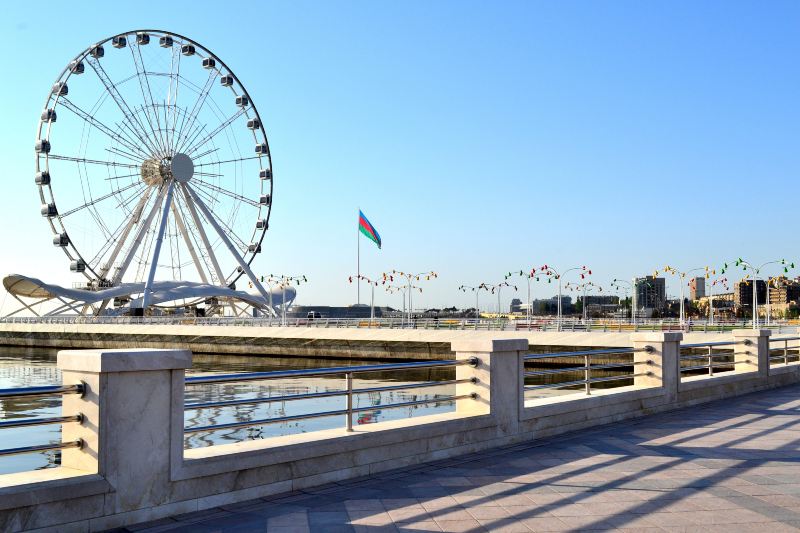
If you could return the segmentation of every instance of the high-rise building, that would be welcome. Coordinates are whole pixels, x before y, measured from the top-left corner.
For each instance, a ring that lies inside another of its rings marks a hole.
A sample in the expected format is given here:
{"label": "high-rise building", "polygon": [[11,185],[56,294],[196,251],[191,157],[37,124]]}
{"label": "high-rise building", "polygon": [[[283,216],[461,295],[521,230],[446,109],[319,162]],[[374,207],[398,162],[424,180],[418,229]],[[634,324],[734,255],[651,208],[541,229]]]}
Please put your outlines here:
{"label": "high-rise building", "polygon": [[[736,283],[734,287],[734,298],[735,306],[743,308],[745,307],[751,309],[753,304],[753,280],[743,280]],[[766,282],[763,280],[757,280],[756,287],[756,294],[758,306],[766,304],[767,290]]]}
{"label": "high-rise building", "polygon": [[788,303],[800,300],[800,280],[796,279],[791,280],[787,280],[783,283],[779,283],[777,287],[773,286],[770,287],[770,303],[773,304],[789,304]]}
{"label": "high-rise building", "polygon": [[698,300],[702,298],[706,295],[705,288],[705,277],[694,277],[690,282],[690,299],[693,301]]}
{"label": "high-rise building", "polygon": [[641,278],[636,278],[636,296],[637,298],[636,305],[638,309],[647,308],[662,311],[666,308],[666,287],[665,278],[649,276]]}

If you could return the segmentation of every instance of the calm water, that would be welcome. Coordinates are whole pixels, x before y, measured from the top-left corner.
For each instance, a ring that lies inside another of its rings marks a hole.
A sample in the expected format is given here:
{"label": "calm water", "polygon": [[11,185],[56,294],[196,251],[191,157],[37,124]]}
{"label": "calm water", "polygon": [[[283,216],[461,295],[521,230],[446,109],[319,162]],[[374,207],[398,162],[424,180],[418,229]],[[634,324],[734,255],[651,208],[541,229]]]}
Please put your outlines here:
{"label": "calm water", "polygon": [[[345,389],[344,377],[328,377],[285,379],[243,383],[212,384],[187,387],[185,402],[189,403],[248,398],[264,398]],[[185,424],[187,428],[238,421],[267,419],[297,414],[343,409],[345,404],[344,396],[218,408],[210,408],[186,411]],[[455,410],[452,402],[436,402],[425,405],[390,409],[382,407],[389,404],[448,396],[456,393],[453,384],[428,388],[354,395],[354,406],[374,408],[354,415],[354,426]],[[55,366],[57,351],[44,349],[0,348],[0,388],[9,388],[60,383],[61,377]],[[373,364],[378,362],[297,358],[194,355],[194,368],[186,374],[202,375],[252,371],[265,371]],[[343,416],[259,425],[247,428],[212,431],[186,435],[185,446],[189,448],[342,427],[346,424]],[[375,372],[356,375],[353,388],[364,388],[387,384],[415,383],[422,381],[447,381],[455,378],[455,368],[394,372]],[[45,398],[0,400],[0,419],[57,416],[61,414],[61,396]],[[0,448],[9,448],[60,441],[60,425],[0,430]],[[0,458],[0,474],[56,466],[59,454],[51,452],[44,454],[28,454]]]}

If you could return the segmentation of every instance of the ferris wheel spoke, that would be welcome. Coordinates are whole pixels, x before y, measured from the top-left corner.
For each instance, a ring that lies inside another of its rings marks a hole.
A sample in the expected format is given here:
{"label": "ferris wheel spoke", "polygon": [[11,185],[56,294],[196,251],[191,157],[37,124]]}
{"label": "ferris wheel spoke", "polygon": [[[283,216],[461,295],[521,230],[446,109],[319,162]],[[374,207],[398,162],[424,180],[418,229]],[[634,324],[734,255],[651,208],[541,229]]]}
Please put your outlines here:
{"label": "ferris wheel spoke", "polygon": [[186,192],[196,203],[198,207],[219,236],[241,268],[250,280],[255,288],[260,292],[266,302],[270,297],[253,273],[249,265],[238,251],[225,232],[215,219],[215,215],[211,213],[202,201],[196,194],[194,189],[189,184],[181,184]]}
{"label": "ferris wheel spoke", "polygon": [[[137,131],[137,136],[141,142],[151,150],[153,154],[158,154],[159,150],[147,136],[146,131],[138,117],[133,112],[98,60],[87,55],[87,60],[118,107],[131,127]],[[136,127],[138,124],[138,131]]]}
{"label": "ferris wheel spoke", "polygon": [[190,134],[200,111],[204,105],[210,91],[217,76],[218,72],[215,68],[210,69],[208,78],[193,106],[192,110],[188,116],[184,116],[176,138],[175,146],[171,147],[176,151],[180,151],[185,145],[184,128]]}
{"label": "ferris wheel spoke", "polygon": [[262,205],[260,203],[251,199],[247,198],[227,189],[209,183],[201,180],[194,180],[194,184],[200,185],[216,192],[218,192],[232,198],[255,207],[259,207]]}
{"label": "ferris wheel spoke", "polygon": [[128,168],[134,168],[139,169],[141,165],[135,165],[124,163],[120,163],[112,161],[90,159],[68,156],[64,156],[56,154],[48,154],[46,158],[50,159],[77,162],[77,163],[92,164]]}
{"label": "ferris wheel spoke", "polygon": [[148,154],[141,149],[137,144],[130,142],[127,138],[120,135],[100,121],[79,107],[66,97],[62,96],[59,100],[59,103],[79,117],[115,141],[132,151],[141,153],[143,156],[148,157]]}
{"label": "ferris wheel spoke", "polygon": [[114,176],[112,177],[104,178],[105,181],[110,181],[127,178],[132,177],[140,177],[141,173],[140,172],[136,172],[136,173],[121,175]]}
{"label": "ferris wheel spoke", "polygon": [[170,133],[169,146],[175,145],[175,133],[178,119],[177,110],[177,101],[180,84],[180,66],[181,56],[180,52],[181,46],[177,43],[173,44],[169,78],[170,80],[167,99],[167,106],[172,108],[172,126],[168,129]]}
{"label": "ferris wheel spoke", "polygon": [[65,218],[72,214],[73,214],[86,208],[92,206],[109,198],[115,197],[121,193],[134,187],[143,185],[139,182],[134,182],[134,183],[113,191],[96,199],[93,199],[87,202],[80,206],[61,214],[61,218]]}
{"label": "ferris wheel spoke", "polygon": [[[134,39],[129,47],[131,53],[145,106],[146,116],[152,130],[161,147],[162,152],[166,153],[166,144],[160,122],[159,116],[154,101],[146,67],[141,52],[140,46]],[[153,119],[156,123],[156,127],[153,126]]]}
{"label": "ferris wheel spoke", "polygon": [[115,147],[111,147],[109,148],[105,148],[106,151],[112,154],[120,156],[132,161],[139,163],[143,163],[145,159],[140,156],[130,153]]}
{"label": "ferris wheel spoke", "polygon": [[205,152],[194,157],[193,159],[197,160],[201,160],[203,158],[213,153],[217,152],[220,148],[212,148],[214,149],[210,149]]}
{"label": "ferris wheel spoke", "polygon": [[249,157],[244,157],[235,159],[219,161],[213,161],[206,163],[195,164],[194,166],[197,167],[209,166],[213,165],[233,163],[245,161],[249,160],[260,159],[262,156],[253,156]]}
{"label": "ferris wheel spoke", "polygon": [[[186,153],[190,155],[205,144],[230,125],[238,118],[246,113],[246,108],[241,108],[239,111],[227,119],[211,132],[199,141],[193,144],[190,144],[186,151]],[[190,143],[194,140],[192,139]]]}

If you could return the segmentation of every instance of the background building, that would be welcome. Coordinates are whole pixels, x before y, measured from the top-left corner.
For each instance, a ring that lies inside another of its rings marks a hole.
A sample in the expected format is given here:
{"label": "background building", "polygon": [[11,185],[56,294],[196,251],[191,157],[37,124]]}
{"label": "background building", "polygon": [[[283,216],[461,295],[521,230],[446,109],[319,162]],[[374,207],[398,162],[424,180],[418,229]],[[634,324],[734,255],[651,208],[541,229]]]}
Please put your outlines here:
{"label": "background building", "polygon": [[640,309],[644,308],[662,312],[666,309],[666,287],[665,278],[649,276],[640,278],[636,278],[636,284],[637,308]]}
{"label": "background building", "polygon": [[698,300],[706,296],[705,285],[705,277],[694,277],[690,282],[690,299],[693,301]]}
{"label": "background building", "polygon": [[[739,309],[752,309],[753,301],[753,289],[754,285],[753,280],[741,280],[734,285],[734,298],[735,306]],[[757,302],[761,305],[766,303],[767,291],[767,286],[765,280],[757,280],[756,289]]]}

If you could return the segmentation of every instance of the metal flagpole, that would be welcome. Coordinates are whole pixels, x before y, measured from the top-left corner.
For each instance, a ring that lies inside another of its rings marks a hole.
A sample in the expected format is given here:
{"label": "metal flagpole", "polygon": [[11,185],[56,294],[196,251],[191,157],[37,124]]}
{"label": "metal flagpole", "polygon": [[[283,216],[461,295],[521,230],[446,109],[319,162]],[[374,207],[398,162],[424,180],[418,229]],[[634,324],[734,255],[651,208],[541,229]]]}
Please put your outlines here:
{"label": "metal flagpole", "polygon": [[[360,305],[360,284],[361,280],[360,275],[360,220],[360,214],[359,215],[359,222],[357,228],[357,304]],[[358,212],[360,213],[360,207]]]}

